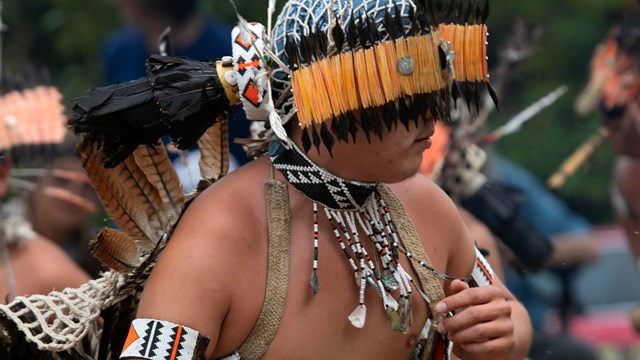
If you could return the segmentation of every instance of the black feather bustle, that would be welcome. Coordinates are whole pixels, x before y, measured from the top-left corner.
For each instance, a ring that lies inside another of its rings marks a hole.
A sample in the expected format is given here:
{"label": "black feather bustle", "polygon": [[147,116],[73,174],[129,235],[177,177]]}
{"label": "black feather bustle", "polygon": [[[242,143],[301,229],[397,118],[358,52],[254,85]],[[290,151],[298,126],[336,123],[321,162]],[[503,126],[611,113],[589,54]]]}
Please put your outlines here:
{"label": "black feather bustle", "polygon": [[409,7],[408,13],[408,17],[411,25],[411,30],[412,34],[410,35],[416,36],[420,35],[421,31],[418,21],[417,21],[415,12],[413,8],[414,7]]}
{"label": "black feather bustle", "polygon": [[[426,115],[429,110],[428,103],[428,98],[433,97],[428,94],[417,94],[419,95],[414,95],[414,100],[413,104],[417,111],[417,112],[420,115],[416,118],[425,120],[427,117]],[[416,125],[418,125],[417,121],[416,120]]]}
{"label": "black feather bustle", "polygon": [[141,144],[154,144],[162,136],[168,134],[180,149],[185,149],[193,146],[206,130],[215,123],[216,119],[228,111],[229,105],[222,86],[217,76],[214,63],[153,55],[148,60],[148,78],[91,90],[87,96],[75,99],[72,116],[68,124],[75,134],[82,134],[90,141],[97,144],[105,154],[105,165],[111,167],[119,163]]}
{"label": "black feather bustle", "polygon": [[475,6],[473,17],[473,21],[477,23],[480,18],[481,20],[482,13],[482,9],[479,3],[476,3]]}
{"label": "black feather bustle", "polygon": [[407,106],[405,98],[400,98],[397,100],[398,106],[398,117],[400,121],[405,127],[407,131],[409,131],[409,127],[410,111],[408,106]]}
{"label": "black feather bustle", "polygon": [[499,111],[499,97],[497,93],[493,88],[489,82],[486,82],[487,89],[490,96],[495,106],[497,111]]}
{"label": "black feather bustle", "polygon": [[377,107],[370,110],[369,112],[373,133],[378,136],[380,140],[382,140],[384,131],[383,130],[382,107]]}
{"label": "black feather bustle", "polygon": [[356,49],[358,45],[358,40],[359,36],[358,29],[355,23],[355,18],[353,13],[352,13],[349,21],[349,25],[346,33],[347,35],[347,42],[349,46],[349,49],[352,50]]}
{"label": "black feather bustle", "polygon": [[298,68],[300,64],[300,57],[299,48],[296,42],[293,37],[287,36],[285,41],[285,51],[288,61],[289,69],[294,70]]}
{"label": "black feather bustle", "polygon": [[316,149],[319,154],[320,152],[321,139],[320,137],[315,126],[310,126],[312,135],[311,133],[312,143],[313,145]]}
{"label": "black feather bustle", "polygon": [[401,36],[398,32],[396,27],[395,26],[394,20],[388,9],[385,9],[385,12],[383,20],[383,25],[385,30],[391,39],[396,39],[400,37]]}
{"label": "black feather bustle", "polygon": [[465,1],[463,7],[464,5],[464,9],[462,13],[462,17],[461,22],[463,24],[468,23],[470,22],[470,18],[472,14],[473,10],[473,3],[469,1]]}
{"label": "black feather bustle", "polygon": [[447,55],[443,49],[442,47],[438,46],[438,52],[440,64],[441,71],[447,68],[448,66],[447,59]]}
{"label": "black feather bustle", "polygon": [[332,150],[333,146],[335,142],[334,138],[324,122],[323,122],[321,126],[320,135],[323,143],[327,149],[331,157],[333,157]]}
{"label": "black feather bustle", "polygon": [[397,110],[396,105],[394,101],[384,104],[382,112],[383,120],[386,126],[387,131],[391,132],[395,126],[397,128],[398,113]]}
{"label": "black feather bustle", "polygon": [[428,108],[428,110],[433,118],[439,118],[442,113],[442,112],[438,105],[438,99],[434,96],[428,96],[426,99],[426,105]]}
{"label": "black feather bustle", "polygon": [[419,118],[423,115],[419,111],[418,107],[416,105],[416,95],[415,95],[410,98],[408,106],[409,112],[409,119],[413,121],[417,128]]}
{"label": "black feather bustle", "polygon": [[394,19],[396,30],[402,37],[406,37],[407,33],[404,26],[402,13],[400,9],[394,1]]}
{"label": "black feather bustle", "polygon": [[366,20],[366,15],[363,15],[360,22],[358,23],[357,27],[359,38],[360,43],[364,49],[370,48],[373,45],[370,32],[368,28],[368,24]]}
{"label": "black feather bustle", "polygon": [[442,8],[443,4],[438,0],[425,0],[425,7],[429,20],[430,25],[438,24],[442,22],[441,16],[438,15],[442,13]]}
{"label": "black feather bustle", "polygon": [[457,1],[455,5],[455,9],[452,15],[450,22],[455,23],[459,23],[457,24],[463,23],[464,4],[464,0],[460,0],[462,1]]}
{"label": "black feather bustle", "polygon": [[311,142],[310,137],[308,132],[308,128],[304,128],[302,129],[301,138],[301,142],[305,153],[308,153],[311,147]]}
{"label": "black feather bustle", "polygon": [[465,101],[467,105],[469,111],[471,111],[471,105],[473,96],[471,86],[470,88],[469,83],[464,83],[464,88],[463,92]]}
{"label": "black feather bustle", "polygon": [[455,13],[456,14],[458,10],[460,0],[450,0],[447,9],[444,14],[444,18],[446,22],[453,22],[456,17]]}
{"label": "black feather bustle", "polygon": [[484,0],[484,3],[482,9],[482,13],[480,17],[480,22],[483,24],[485,24],[490,12],[490,9],[489,0]]}
{"label": "black feather bustle", "polygon": [[370,40],[373,44],[377,44],[381,42],[382,41],[382,37],[378,28],[375,22],[370,16],[366,16],[367,24],[367,26],[369,30],[370,36]]}
{"label": "black feather bustle", "polygon": [[323,31],[317,31],[316,34],[316,39],[319,53],[320,53],[321,58],[326,58],[328,54],[328,46],[329,42],[327,33]]}
{"label": "black feather bustle", "polygon": [[332,121],[332,130],[334,134],[335,134],[339,141],[348,142],[349,136],[349,131],[348,118],[344,114],[340,114],[338,117],[334,117]]}
{"label": "black feather bustle", "polygon": [[330,126],[331,132],[335,135],[338,140],[338,141],[342,141],[342,137],[340,125],[340,121],[339,117],[334,117],[329,121],[331,121],[331,125]]}
{"label": "black feather bustle", "polygon": [[457,107],[457,102],[458,100],[461,96],[461,91],[457,82],[457,81],[454,80],[451,87],[451,96],[453,100],[454,107]]}
{"label": "black feather bustle", "polygon": [[360,112],[360,126],[366,137],[368,142],[371,143],[371,139],[370,136],[372,128],[372,121],[370,117],[369,112],[367,109],[362,108]]}
{"label": "black feather bustle", "polygon": [[417,9],[416,14],[416,18],[419,24],[420,25],[418,25],[421,30],[421,34],[428,34],[430,31],[430,27],[432,23],[429,19],[429,17],[426,11],[426,10],[421,7]]}
{"label": "black feather bustle", "polygon": [[473,84],[473,97],[474,105],[476,110],[476,114],[478,114],[480,109],[480,96],[478,86],[480,84]]}
{"label": "black feather bustle", "polygon": [[323,35],[326,35],[323,31],[315,31],[310,33],[308,37],[310,44],[312,47],[315,60],[316,62],[326,57],[326,46],[325,48],[326,43],[323,39]]}
{"label": "black feather bustle", "polygon": [[345,40],[345,35],[344,31],[338,22],[337,21],[334,27],[333,27],[331,31],[333,40],[335,44],[336,48],[336,50],[338,53],[342,52]]}
{"label": "black feather bustle", "polygon": [[313,50],[314,46],[313,41],[309,41],[309,37],[304,35],[300,37],[299,47],[300,49],[301,63],[309,65],[313,63]]}
{"label": "black feather bustle", "polygon": [[345,115],[348,120],[347,119],[348,130],[351,135],[352,139],[355,144],[356,140],[356,137],[358,130],[356,117],[354,112],[349,112]]}
{"label": "black feather bustle", "polygon": [[440,97],[436,98],[438,111],[439,111],[440,117],[443,121],[449,123],[451,122],[450,111],[450,103],[451,95],[448,89],[444,89],[439,92],[439,96]]}

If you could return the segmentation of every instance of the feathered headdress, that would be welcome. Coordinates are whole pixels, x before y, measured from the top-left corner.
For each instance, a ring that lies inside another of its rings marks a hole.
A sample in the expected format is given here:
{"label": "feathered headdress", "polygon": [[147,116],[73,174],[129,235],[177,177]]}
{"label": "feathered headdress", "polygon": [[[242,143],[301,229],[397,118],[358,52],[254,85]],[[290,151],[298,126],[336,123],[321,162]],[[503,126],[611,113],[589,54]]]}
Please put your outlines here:
{"label": "feathered headdress", "polygon": [[606,114],[613,116],[631,100],[637,99],[640,92],[640,16],[637,12],[630,12],[622,21],[612,27],[604,41],[596,47],[591,63],[589,82],[577,100],[575,106],[576,110],[579,114],[584,115],[598,108]]}
{"label": "feathered headdress", "polygon": [[[151,144],[163,134],[169,134],[179,148],[189,148],[203,132],[229,111],[229,105],[241,100],[249,119],[268,122],[264,142],[248,148],[256,156],[265,152],[270,142],[278,138],[287,145],[287,135],[282,126],[295,117],[303,129],[303,143],[305,150],[324,144],[330,151],[335,141],[347,141],[359,131],[380,136],[397,125],[398,120],[405,126],[428,113],[437,118],[447,119],[449,115],[449,99],[462,96],[471,104],[479,104],[478,84],[488,84],[486,49],[488,1],[450,1],[444,6],[437,2],[390,1],[297,0],[287,2],[272,31],[260,24],[250,23],[239,16],[239,25],[232,34],[233,58],[231,72],[219,73],[220,64],[154,56],[148,60],[148,78],[94,90],[88,96],[77,99],[70,125],[75,132],[84,134],[106,152],[106,164],[113,167],[141,144]],[[495,103],[498,97],[490,90]]]}
{"label": "feathered headdress", "polygon": [[61,93],[54,86],[40,85],[27,86],[12,77],[6,76],[3,78],[4,84],[4,92],[0,98],[0,151],[7,153],[15,163],[24,162],[36,162],[43,163],[51,159],[55,151],[55,146],[63,141],[66,131],[65,127],[66,121]]}

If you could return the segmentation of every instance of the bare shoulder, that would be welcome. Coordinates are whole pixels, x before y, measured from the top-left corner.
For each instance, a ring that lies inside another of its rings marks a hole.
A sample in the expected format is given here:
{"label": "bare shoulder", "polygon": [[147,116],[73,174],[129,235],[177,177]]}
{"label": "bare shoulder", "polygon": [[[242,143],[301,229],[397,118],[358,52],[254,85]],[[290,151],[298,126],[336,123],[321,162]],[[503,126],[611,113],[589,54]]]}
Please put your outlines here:
{"label": "bare shoulder", "polygon": [[392,190],[401,202],[410,218],[414,224],[424,246],[434,265],[451,276],[465,276],[469,275],[475,256],[474,245],[467,228],[464,224],[456,206],[447,194],[434,182],[421,174],[417,174],[413,177],[404,181],[390,186]]}
{"label": "bare shoulder", "polygon": [[260,265],[260,254],[266,252],[266,243],[259,233],[265,226],[259,223],[264,206],[263,185],[269,173],[268,166],[257,160],[230,174],[201,193],[186,210],[175,229],[167,246],[159,258],[145,287],[137,316],[170,321],[196,329],[211,339],[210,352],[215,347],[224,322],[228,315],[232,304],[238,304],[237,298],[247,287],[254,286],[253,280],[243,281],[239,279],[260,279],[254,274],[248,274]]}
{"label": "bare shoulder", "polygon": [[90,280],[89,275],[64,252],[58,245],[47,239],[40,236],[36,236],[21,247],[17,249],[16,260],[21,263],[16,265],[16,276],[27,276],[29,280],[22,283],[29,284],[28,288],[21,289],[24,294],[46,294],[54,290],[59,291],[69,287],[77,287]]}

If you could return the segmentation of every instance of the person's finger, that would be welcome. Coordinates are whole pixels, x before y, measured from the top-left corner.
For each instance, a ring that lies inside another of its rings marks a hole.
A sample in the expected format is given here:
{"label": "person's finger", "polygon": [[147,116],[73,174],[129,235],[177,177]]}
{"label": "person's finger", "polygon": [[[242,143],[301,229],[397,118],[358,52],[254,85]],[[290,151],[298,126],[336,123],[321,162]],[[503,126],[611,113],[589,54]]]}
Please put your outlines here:
{"label": "person's finger", "polygon": [[505,301],[493,301],[489,303],[481,305],[472,306],[461,312],[457,312],[452,316],[445,319],[438,325],[438,331],[442,333],[449,333],[458,332],[478,324],[492,321],[499,318],[510,319],[511,311],[511,306]]}
{"label": "person's finger", "polygon": [[450,340],[457,344],[481,342],[488,341],[491,339],[512,335],[514,330],[513,323],[509,318],[499,318],[494,321],[481,323],[477,323],[468,328],[464,328],[459,331],[454,332],[450,330],[447,335]]}
{"label": "person's finger", "polygon": [[447,297],[436,305],[436,311],[440,313],[444,313],[448,311],[452,311],[474,305],[486,304],[495,298],[503,297],[502,291],[499,287],[493,286],[483,286],[485,287],[468,288]]}
{"label": "person's finger", "polygon": [[452,293],[455,294],[462,292],[464,290],[469,288],[469,287],[468,283],[460,280],[453,280],[451,283],[450,288]]}
{"label": "person's finger", "polygon": [[499,354],[506,354],[513,350],[515,343],[515,337],[513,335],[492,339],[484,342],[468,343],[459,344],[465,353],[480,354],[485,355],[484,359],[497,359]]}

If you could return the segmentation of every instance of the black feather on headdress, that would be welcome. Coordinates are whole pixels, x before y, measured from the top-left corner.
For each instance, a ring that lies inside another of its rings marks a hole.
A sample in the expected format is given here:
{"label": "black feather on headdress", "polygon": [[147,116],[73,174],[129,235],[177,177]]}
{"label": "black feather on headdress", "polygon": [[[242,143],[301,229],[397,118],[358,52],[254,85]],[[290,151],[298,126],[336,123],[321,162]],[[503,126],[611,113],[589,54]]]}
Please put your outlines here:
{"label": "black feather on headdress", "polygon": [[217,73],[215,63],[195,61],[181,58],[152,55],[147,62],[147,77],[126,83],[94,89],[86,96],[76,99],[69,125],[76,134],[84,134],[88,140],[96,143],[106,156],[105,166],[112,167],[119,163],[141,144],[155,144],[161,136],[168,134],[179,149],[186,149],[194,145],[206,130],[215,123],[219,116],[225,116],[230,107]]}

